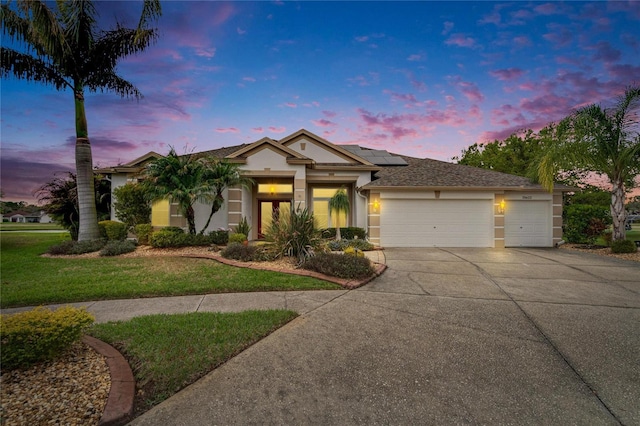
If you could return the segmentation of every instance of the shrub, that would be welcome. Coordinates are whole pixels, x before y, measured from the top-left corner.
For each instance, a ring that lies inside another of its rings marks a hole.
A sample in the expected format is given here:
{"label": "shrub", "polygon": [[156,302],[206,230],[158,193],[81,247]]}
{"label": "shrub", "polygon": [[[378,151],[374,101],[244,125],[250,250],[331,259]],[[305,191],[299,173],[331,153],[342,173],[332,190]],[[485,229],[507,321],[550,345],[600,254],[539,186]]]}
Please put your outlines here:
{"label": "shrub", "polygon": [[181,232],[177,232],[170,229],[164,228],[157,231],[153,232],[149,238],[149,243],[152,247],[157,248],[182,247],[187,245],[187,239],[189,234],[186,234],[179,228]]}
{"label": "shrub", "polygon": [[225,230],[219,230],[217,231],[211,231],[209,234],[210,240],[211,238],[211,243],[218,245],[226,245],[229,241],[229,231]]}
{"label": "shrub", "polygon": [[241,233],[233,233],[229,235],[228,243],[242,243],[247,240],[247,236],[245,234]]}
{"label": "shrub", "polygon": [[108,241],[106,245],[102,248],[100,252],[100,256],[116,256],[121,254],[133,252],[136,248],[136,244],[134,242],[127,240],[122,241]]}
{"label": "shrub", "polygon": [[[221,255],[226,258],[231,259],[237,260],[245,262],[262,260],[259,251],[258,247],[251,245],[245,245],[241,243],[237,242],[230,242],[228,246],[223,250],[221,251]],[[236,233],[231,235],[237,235]]]}
{"label": "shrub", "polygon": [[634,242],[630,240],[616,240],[611,242],[611,249],[612,253],[634,253],[638,250]]}
{"label": "shrub", "polygon": [[48,248],[48,254],[55,255],[68,255],[72,247],[75,245],[76,241],[70,240],[66,240],[68,241],[63,241],[62,243],[54,245]]}
{"label": "shrub", "polygon": [[360,257],[364,257],[364,254],[362,250],[357,249],[353,247],[348,247],[344,250],[344,254],[350,256]]}
{"label": "shrub", "polygon": [[72,247],[68,254],[73,255],[77,255],[87,253],[95,252],[100,250],[106,243],[106,241],[102,239],[98,239],[96,240],[76,241]]}
{"label": "shrub", "polygon": [[183,228],[175,226],[169,226],[162,228],[163,231],[171,233],[184,234],[185,232]]}
{"label": "shrub", "polygon": [[239,234],[244,234],[245,236],[249,236],[249,235],[251,228],[247,221],[246,217],[243,217],[240,222],[235,228],[235,232]]}
{"label": "shrub", "polygon": [[272,242],[278,257],[283,256],[288,256],[297,258],[298,264],[304,263],[306,259],[312,255],[316,248],[320,247],[321,241],[320,236],[318,231],[315,227],[313,213],[309,212],[307,208],[303,209],[298,208],[289,212],[285,211],[281,212],[278,220],[273,220],[268,227],[265,233],[266,239]]}
{"label": "shrub", "polygon": [[116,221],[106,220],[104,221],[100,221],[98,224],[100,231],[102,237],[110,241],[113,240],[121,241],[126,239],[128,231],[128,225],[124,223]]}
{"label": "shrub", "polygon": [[332,251],[343,251],[349,247],[360,250],[365,251],[373,250],[374,245],[363,239],[356,239],[350,240],[342,239],[338,241],[333,240],[328,242],[327,247]]}
{"label": "shrub", "polygon": [[306,261],[302,266],[305,269],[315,271],[326,275],[349,279],[359,279],[371,277],[375,272],[369,259],[365,257],[361,257],[330,253],[319,253]]}
{"label": "shrub", "polygon": [[38,307],[33,310],[11,315],[0,315],[0,341],[2,348],[0,361],[3,369],[14,369],[20,367],[26,367],[40,361],[53,359],[67,349],[75,342],[79,340],[85,329],[93,323],[94,317],[83,309],[78,309],[68,306],[52,311],[42,307]]}
{"label": "shrub", "polygon": [[[351,240],[356,239],[366,239],[366,232],[364,228],[354,227],[341,227],[340,230],[342,239]],[[335,238],[336,234],[336,228],[326,228],[321,231],[322,235],[322,238],[330,239],[331,238]]]}
{"label": "shrub", "polygon": [[149,244],[149,239],[153,231],[153,226],[150,224],[139,224],[134,226],[134,232],[138,240],[138,243],[144,245]]}
{"label": "shrub", "polygon": [[609,212],[600,206],[576,204],[568,206],[565,210],[566,222],[564,236],[568,243],[593,244],[607,226],[611,224],[611,218]]}
{"label": "shrub", "polygon": [[213,242],[211,236],[188,234],[181,230],[181,232],[177,232],[174,230],[164,228],[152,233],[149,239],[149,244],[155,248],[175,248],[189,246],[200,246],[209,245]]}
{"label": "shrub", "polygon": [[98,240],[76,241],[65,241],[59,244],[49,247],[48,253],[54,255],[76,255],[98,251],[103,248],[105,244],[105,240],[99,239]]}

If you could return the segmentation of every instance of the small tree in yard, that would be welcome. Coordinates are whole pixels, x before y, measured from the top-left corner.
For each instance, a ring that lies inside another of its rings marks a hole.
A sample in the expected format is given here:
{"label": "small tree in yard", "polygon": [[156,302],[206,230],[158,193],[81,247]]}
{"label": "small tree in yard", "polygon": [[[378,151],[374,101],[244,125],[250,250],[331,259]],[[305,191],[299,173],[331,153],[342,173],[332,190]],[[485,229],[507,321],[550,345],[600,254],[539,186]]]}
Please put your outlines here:
{"label": "small tree in yard", "polygon": [[122,186],[115,188],[113,192],[116,198],[114,205],[115,213],[116,217],[121,221],[125,223],[130,227],[140,224],[150,224],[151,208],[150,204],[146,198],[145,190],[142,184],[130,182]]}
{"label": "small tree in yard", "polygon": [[336,239],[337,241],[341,240],[340,225],[339,220],[340,214],[344,213],[345,215],[349,213],[350,209],[350,205],[349,198],[345,189],[344,188],[340,188],[329,201],[329,206],[330,214],[333,214],[335,211],[336,224],[335,222],[336,232]]}

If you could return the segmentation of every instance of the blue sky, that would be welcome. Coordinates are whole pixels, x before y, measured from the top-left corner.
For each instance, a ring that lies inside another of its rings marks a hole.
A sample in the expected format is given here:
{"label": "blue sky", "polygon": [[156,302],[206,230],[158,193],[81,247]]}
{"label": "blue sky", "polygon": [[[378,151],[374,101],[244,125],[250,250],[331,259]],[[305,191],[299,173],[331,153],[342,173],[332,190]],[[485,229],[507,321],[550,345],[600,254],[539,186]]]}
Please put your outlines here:
{"label": "blue sky", "polygon": [[[161,38],[145,52],[120,62],[118,73],[138,87],[145,96],[139,103],[110,93],[87,94],[86,107],[95,166],[108,166],[127,162],[151,150],[164,154],[173,146],[178,152],[206,150],[254,141],[266,136],[279,139],[303,127],[335,143],[351,143],[414,156],[449,160],[471,144],[501,139],[520,129],[538,129],[589,103],[608,104],[629,85],[640,82],[640,1],[557,2],[491,1],[459,2],[217,2],[163,1],[163,14],[158,23]],[[74,117],[72,92],[57,92],[52,87],[3,78],[1,89],[1,169],[4,199],[33,201],[33,191],[60,172],[74,169]],[[130,26],[137,24],[141,2],[99,2],[100,22],[109,28],[116,17]]]}

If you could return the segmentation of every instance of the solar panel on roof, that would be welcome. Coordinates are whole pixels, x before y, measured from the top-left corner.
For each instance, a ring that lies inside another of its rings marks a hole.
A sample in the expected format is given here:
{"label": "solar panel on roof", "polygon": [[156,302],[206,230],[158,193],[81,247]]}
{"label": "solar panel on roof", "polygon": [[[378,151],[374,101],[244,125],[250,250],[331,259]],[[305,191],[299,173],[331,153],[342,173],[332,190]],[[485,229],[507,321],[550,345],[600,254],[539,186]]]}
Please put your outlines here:
{"label": "solar panel on roof", "polygon": [[392,154],[384,150],[364,149],[356,145],[341,145],[342,148],[376,165],[384,166],[395,165],[407,165],[407,162],[401,157]]}

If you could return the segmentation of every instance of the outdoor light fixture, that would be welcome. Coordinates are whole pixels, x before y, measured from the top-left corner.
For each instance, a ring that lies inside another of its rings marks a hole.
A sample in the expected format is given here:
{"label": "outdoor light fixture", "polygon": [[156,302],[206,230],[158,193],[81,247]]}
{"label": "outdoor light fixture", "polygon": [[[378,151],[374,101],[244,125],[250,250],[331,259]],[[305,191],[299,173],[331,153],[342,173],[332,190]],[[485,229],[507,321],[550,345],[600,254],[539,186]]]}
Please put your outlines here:
{"label": "outdoor light fixture", "polygon": [[504,214],[505,210],[505,203],[504,199],[500,201],[499,206],[499,212],[500,214]]}
{"label": "outdoor light fixture", "polygon": [[373,210],[374,212],[378,212],[380,205],[379,206],[379,202],[376,198],[373,202]]}
{"label": "outdoor light fixture", "polygon": [[270,193],[271,195],[275,194],[275,188],[272,184],[272,186],[270,186]]}

